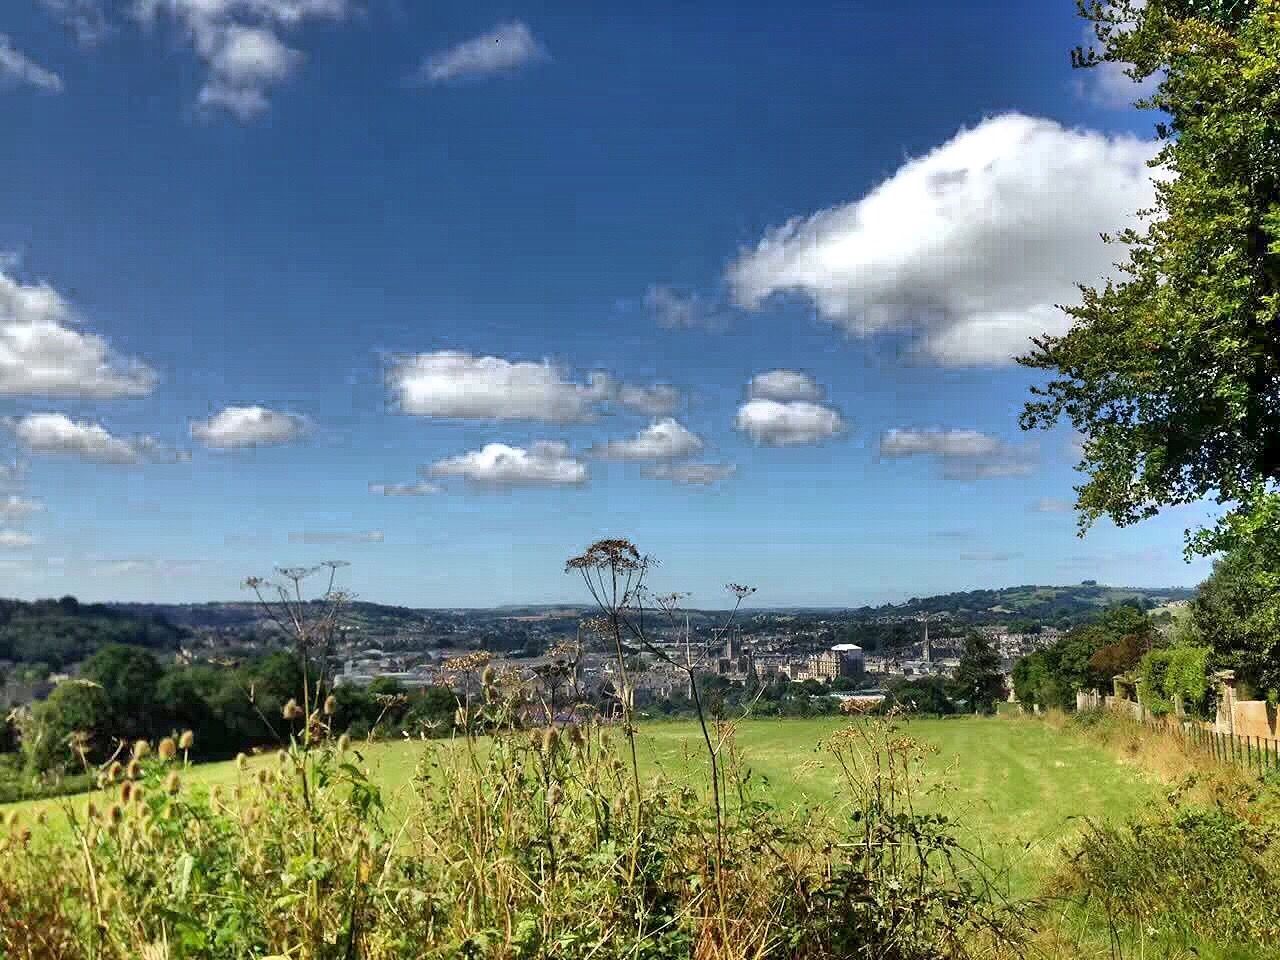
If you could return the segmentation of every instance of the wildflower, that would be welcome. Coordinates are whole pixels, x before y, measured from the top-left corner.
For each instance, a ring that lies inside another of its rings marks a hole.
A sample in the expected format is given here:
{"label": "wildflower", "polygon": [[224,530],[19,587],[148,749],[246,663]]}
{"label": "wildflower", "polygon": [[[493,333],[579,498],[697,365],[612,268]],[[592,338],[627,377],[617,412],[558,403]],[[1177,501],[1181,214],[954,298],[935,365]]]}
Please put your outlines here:
{"label": "wildflower", "polygon": [[332,716],[337,712],[338,706],[338,702],[335,695],[331,694],[326,697],[324,702],[323,709],[325,716]]}
{"label": "wildflower", "polygon": [[157,752],[159,757],[162,762],[167,762],[171,760],[176,756],[177,750],[177,746],[172,737],[165,737],[159,742]]}
{"label": "wildflower", "polygon": [[135,780],[141,778],[141,766],[138,760],[131,760],[126,770],[126,776],[131,780]]}
{"label": "wildflower", "polygon": [[165,781],[165,790],[168,795],[173,796],[177,794],[181,788],[181,781],[176,771],[169,774]]}
{"label": "wildflower", "polygon": [[194,734],[192,730],[188,729],[183,732],[180,737],[178,743],[179,748],[185,752],[190,750],[193,746],[194,742]]}
{"label": "wildflower", "polygon": [[282,715],[285,720],[295,720],[303,717],[303,708],[297,703],[296,699],[290,698],[285,704],[282,709]]}
{"label": "wildflower", "polygon": [[148,756],[151,752],[150,744],[146,740],[140,739],[134,743],[132,750],[132,756],[135,761],[140,760]]}

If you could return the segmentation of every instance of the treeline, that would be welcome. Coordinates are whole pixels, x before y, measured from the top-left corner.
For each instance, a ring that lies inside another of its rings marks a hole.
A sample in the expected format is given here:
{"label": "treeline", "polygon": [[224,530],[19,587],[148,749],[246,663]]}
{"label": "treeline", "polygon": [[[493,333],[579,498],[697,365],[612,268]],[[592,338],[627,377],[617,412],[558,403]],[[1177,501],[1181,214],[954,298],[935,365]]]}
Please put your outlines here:
{"label": "treeline", "polygon": [[[298,722],[284,719],[284,707],[290,700],[303,701],[303,666],[292,653],[276,652],[234,668],[207,664],[165,665],[149,649],[109,644],[85,661],[77,678],[58,685],[49,696],[12,720],[0,737],[0,751],[9,750],[8,771],[33,776],[73,774],[110,757],[122,742],[157,738],[188,729],[196,735],[191,759],[225,759],[255,747],[281,747],[297,730]],[[338,706],[336,722],[353,736],[363,737],[377,728],[381,735],[394,735],[405,729],[427,733],[451,724],[456,703],[449,690],[406,691],[394,682],[380,681],[368,688],[340,687],[333,692]],[[312,664],[313,688],[317,668]]]}
{"label": "treeline", "polygon": [[28,602],[6,599],[0,600],[0,661],[12,661],[22,664],[43,664],[52,670],[59,670],[85,659],[101,648],[113,644],[124,644],[156,650],[176,650],[189,633],[158,616],[136,616],[100,604],[83,605],[72,596],[62,598]]}

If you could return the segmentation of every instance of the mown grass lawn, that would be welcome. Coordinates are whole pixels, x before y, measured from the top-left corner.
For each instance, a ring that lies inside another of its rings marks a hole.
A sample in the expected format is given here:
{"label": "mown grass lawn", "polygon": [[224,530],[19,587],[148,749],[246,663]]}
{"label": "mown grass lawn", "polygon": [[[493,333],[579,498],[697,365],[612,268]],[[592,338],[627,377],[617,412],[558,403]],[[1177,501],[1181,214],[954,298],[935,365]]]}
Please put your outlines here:
{"label": "mown grass lawn", "polygon": [[[963,823],[963,836],[992,862],[1009,868],[1014,892],[1028,892],[1050,864],[1062,842],[1079,827],[1082,818],[1120,818],[1134,813],[1159,798],[1159,785],[1085,740],[1029,719],[967,718],[901,721],[903,731],[935,748],[927,767],[927,785],[938,789],[920,797],[919,809],[948,813]],[[807,720],[754,720],[741,723],[736,740],[744,762],[760,780],[762,791],[780,805],[795,808],[818,806],[837,816],[841,806],[837,772],[820,742],[847,721],[824,718]],[[639,745],[644,767],[695,783],[704,783],[704,758],[697,724],[682,721],[647,723],[640,728]],[[392,811],[405,806],[419,761],[428,750],[448,748],[447,742],[384,742],[360,747]],[[82,810],[87,798],[75,797],[15,804],[27,821],[42,807],[48,812],[50,829],[65,828],[64,812],[69,804]],[[184,776],[189,784],[234,784],[238,774],[232,762],[195,766]],[[271,754],[252,759],[254,765],[275,763]]]}

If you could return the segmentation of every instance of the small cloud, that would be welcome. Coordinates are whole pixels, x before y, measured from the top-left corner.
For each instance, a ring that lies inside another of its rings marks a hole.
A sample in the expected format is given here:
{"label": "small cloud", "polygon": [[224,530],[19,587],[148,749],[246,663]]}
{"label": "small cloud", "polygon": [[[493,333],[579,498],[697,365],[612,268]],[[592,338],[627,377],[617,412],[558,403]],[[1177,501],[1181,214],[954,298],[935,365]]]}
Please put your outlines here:
{"label": "small cloud", "polygon": [[845,424],[839,413],[833,408],[805,401],[782,402],[765,399],[753,399],[739,407],[735,421],[736,428],[747,435],[758,444],[777,446],[818,443],[836,436],[844,431]]}
{"label": "small cloud", "polygon": [[526,420],[559,423],[580,423],[595,420],[598,405],[608,399],[613,387],[605,375],[594,375],[586,385],[567,380],[562,370],[551,362],[511,361],[495,356],[478,356],[456,351],[439,351],[392,358],[385,377],[396,409],[409,415],[455,419]]}
{"label": "small cloud", "polygon": [[7,549],[20,549],[29,547],[38,542],[32,535],[24,531],[8,529],[0,529],[0,548]]}
{"label": "small cloud", "polygon": [[0,423],[13,434],[18,443],[29,453],[36,454],[73,456],[92,462],[118,464],[136,464],[144,462],[176,462],[189,459],[189,454],[169,448],[154,437],[142,436],[130,439],[122,439],[112,435],[101,425],[87,421],[73,420],[60,413],[36,413],[17,418],[4,418]]}
{"label": "small cloud", "polygon": [[401,497],[428,496],[442,492],[442,488],[439,485],[424,480],[410,483],[390,484],[369,484],[370,493],[386,496]]}
{"label": "small cloud", "polygon": [[699,486],[710,486],[725,481],[736,472],[736,465],[724,463],[685,463],[683,464],[659,464],[646,468],[643,472],[645,476],[651,479],[666,480],[676,484]]}
{"label": "small cloud", "polygon": [[618,460],[655,460],[684,458],[698,453],[703,448],[703,441],[673,418],[665,418],[654,422],[629,440],[616,440],[592,447],[587,451],[589,455],[603,459]]}
{"label": "small cloud", "polygon": [[380,531],[360,531],[352,532],[330,531],[306,531],[289,533],[288,537],[289,543],[308,545],[346,545],[380,543],[384,542],[384,534]]}
{"label": "small cloud", "polygon": [[548,54],[527,25],[518,20],[497,25],[490,31],[428,56],[411,78],[412,82],[422,85],[446,83],[466,78],[487,76],[511,72],[525,65],[548,58]]}
{"label": "small cloud", "polygon": [[101,337],[76,328],[76,318],[69,303],[47,283],[24,283],[9,275],[16,259],[0,257],[0,396],[64,397],[97,400],[150,395],[158,380],[157,373],[139,360],[117,356]]}
{"label": "small cloud", "polygon": [[674,413],[681,399],[680,391],[673,386],[666,384],[656,384],[646,387],[623,384],[617,389],[617,402],[623,406],[650,416],[659,416]]}
{"label": "small cloud", "polygon": [[78,43],[83,47],[91,47],[97,44],[110,30],[105,11],[99,0],[39,0],[40,5],[47,11],[62,22],[74,35]]}
{"label": "small cloud", "polygon": [[474,486],[495,489],[540,486],[580,486],[586,483],[588,476],[585,464],[571,455],[568,446],[561,442],[542,441],[533,443],[529,449],[491,442],[481,449],[439,461],[429,468],[430,475],[441,477],[460,477]]}
{"label": "small cloud", "polygon": [[94,563],[88,571],[91,576],[101,578],[128,577],[137,577],[141,576],[166,578],[198,575],[204,568],[205,564],[198,562],[180,562],[157,559],[122,559],[120,560],[105,560]]}
{"label": "small cloud", "polygon": [[1030,506],[1031,512],[1042,513],[1071,513],[1074,509],[1074,503],[1068,500],[1048,497],[1042,497],[1033,502]]}
{"label": "small cloud", "polygon": [[259,406],[229,406],[207,420],[192,423],[190,429],[193,438],[214,449],[229,449],[284,444],[301,437],[307,430],[308,424],[304,417],[275,411]]}
{"label": "small cloud", "polygon": [[21,521],[44,509],[43,503],[37,500],[16,495],[11,495],[0,499],[0,520],[12,522]]}
{"label": "small cloud", "polygon": [[60,93],[63,88],[62,80],[57,74],[37,64],[14,46],[10,38],[4,34],[0,34],[0,84],[7,84],[29,86],[42,91],[52,93]]}
{"label": "small cloud", "polygon": [[902,458],[920,456],[936,458],[942,462],[944,478],[953,480],[972,481],[1028,475],[1034,471],[1034,464],[1027,449],[1014,446],[994,437],[973,429],[911,428],[894,428],[885,432],[880,439],[879,448],[882,458]]}
{"label": "small cloud", "polygon": [[758,374],[749,382],[748,391],[750,397],[780,401],[820,401],[824,395],[822,389],[809,375],[799,371],[787,369],[776,369]]}
{"label": "small cloud", "polygon": [[960,559],[970,562],[987,564],[1002,563],[1021,558],[1023,554],[1016,552],[982,551],[962,551],[959,555]]}
{"label": "small cloud", "polygon": [[711,331],[723,331],[729,324],[729,312],[718,304],[706,300],[696,293],[683,293],[670,286],[662,285],[650,285],[643,299],[644,308],[659,326],[668,329],[703,329]]}

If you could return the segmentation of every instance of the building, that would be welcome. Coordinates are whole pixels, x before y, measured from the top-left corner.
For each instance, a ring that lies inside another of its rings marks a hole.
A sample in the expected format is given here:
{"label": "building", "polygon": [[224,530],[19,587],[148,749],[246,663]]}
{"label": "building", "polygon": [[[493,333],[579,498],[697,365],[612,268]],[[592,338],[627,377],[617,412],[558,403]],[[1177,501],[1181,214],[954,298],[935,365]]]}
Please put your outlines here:
{"label": "building", "polygon": [[791,679],[798,681],[812,679],[828,683],[838,678],[857,678],[862,676],[865,671],[865,657],[862,648],[853,644],[839,644],[826,651],[812,655],[802,664],[792,665],[786,672]]}

